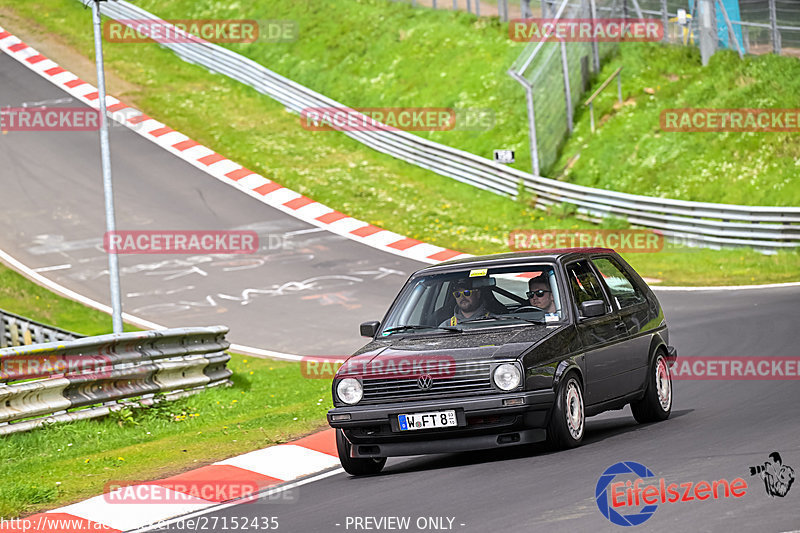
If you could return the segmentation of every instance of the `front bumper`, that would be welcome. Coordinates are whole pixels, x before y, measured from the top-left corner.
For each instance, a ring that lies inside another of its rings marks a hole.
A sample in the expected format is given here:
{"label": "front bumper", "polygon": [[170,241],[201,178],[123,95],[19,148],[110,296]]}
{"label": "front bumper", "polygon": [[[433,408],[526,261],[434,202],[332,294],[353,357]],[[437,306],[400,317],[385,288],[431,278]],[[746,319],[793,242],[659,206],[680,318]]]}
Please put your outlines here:
{"label": "front bumper", "polygon": [[[478,397],[454,398],[385,404],[339,407],[327,412],[330,426],[343,430],[347,439],[352,443],[351,457],[382,457],[455,452],[507,446],[536,442],[544,439],[547,418],[556,396],[551,389],[530,392],[507,393]],[[408,431],[398,431],[397,414],[449,410],[454,409],[460,426],[454,428]],[[511,406],[503,404],[508,399],[522,399],[523,404]],[[331,416],[349,414],[351,419],[332,421]]]}

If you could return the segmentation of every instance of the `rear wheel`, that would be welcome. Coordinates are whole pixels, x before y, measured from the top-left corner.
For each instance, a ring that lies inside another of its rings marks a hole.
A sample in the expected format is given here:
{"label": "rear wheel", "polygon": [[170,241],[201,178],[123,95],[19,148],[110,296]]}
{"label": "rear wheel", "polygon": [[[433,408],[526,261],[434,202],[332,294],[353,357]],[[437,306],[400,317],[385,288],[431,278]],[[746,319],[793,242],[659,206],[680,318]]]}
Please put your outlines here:
{"label": "rear wheel", "polygon": [[354,458],[350,457],[351,444],[347,439],[341,429],[336,429],[336,435],[337,451],[342,466],[346,472],[354,476],[371,475],[379,473],[386,463],[387,458]]}
{"label": "rear wheel", "polygon": [[582,387],[576,373],[570,372],[563,379],[559,386],[547,431],[547,441],[550,446],[556,449],[564,449],[578,446],[582,442],[585,428],[585,412]]}
{"label": "rear wheel", "polygon": [[634,418],[640,423],[656,422],[664,420],[670,416],[672,404],[672,386],[669,365],[662,351],[658,351],[648,372],[646,389],[644,397],[639,401],[631,403],[631,408]]}

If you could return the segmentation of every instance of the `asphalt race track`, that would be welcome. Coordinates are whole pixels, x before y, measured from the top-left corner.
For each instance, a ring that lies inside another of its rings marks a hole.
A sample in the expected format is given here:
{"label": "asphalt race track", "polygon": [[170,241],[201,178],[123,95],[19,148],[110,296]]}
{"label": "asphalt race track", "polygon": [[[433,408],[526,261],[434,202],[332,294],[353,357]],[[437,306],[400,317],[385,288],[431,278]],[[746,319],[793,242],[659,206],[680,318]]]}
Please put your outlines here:
{"label": "asphalt race track", "polygon": [[[675,381],[673,415],[665,422],[642,426],[635,423],[628,408],[589,419],[583,447],[553,454],[542,446],[391,460],[380,476],[356,479],[339,472],[294,488],[289,498],[229,507],[203,515],[218,521],[215,529],[169,529],[188,531],[223,531],[222,517],[278,517],[278,531],[297,533],[353,531],[462,531],[470,533],[548,531],[621,531],[601,514],[595,501],[595,486],[604,469],[620,461],[641,462],[669,484],[743,478],[749,485],[743,497],[659,504],[655,514],[633,531],[788,531],[800,528],[800,481],[782,498],[769,496],[760,477],[750,475],[748,467],[763,464],[774,450],[800,475],[800,391],[795,380]],[[284,215],[217,181],[126,130],[115,128],[111,136],[119,229],[257,229],[261,235],[291,235],[298,247],[262,252],[255,263],[211,258],[193,263],[172,257],[121,256],[125,311],[165,325],[230,324],[234,342],[295,353],[344,354],[361,343],[356,328],[360,321],[380,317],[402,283],[419,264],[345,240]],[[4,208],[0,215],[0,248],[54,280],[91,298],[107,302],[106,260],[100,244],[104,226],[96,133],[10,133],[0,137],[0,186]],[[699,356],[796,356],[797,303],[800,299],[800,286],[791,288],[659,293],[671,330],[671,341],[683,359]],[[62,98],[64,93],[11,59],[0,54],[0,103],[13,106]],[[376,523],[389,517],[409,517],[407,528],[393,522]]]}
{"label": "asphalt race track", "polygon": [[[271,350],[314,355],[348,355],[362,344],[357,325],[366,320],[379,320],[410,273],[425,265],[364,246],[286,215],[222,183],[121,126],[110,128],[117,230],[165,230],[188,229],[219,230],[245,229],[258,231],[261,248],[257,254],[220,256],[170,255],[119,255],[124,312],[167,326],[230,325],[230,342]],[[107,258],[101,241],[105,232],[104,204],[97,132],[11,132],[0,137],[0,195],[4,207],[0,212],[0,248],[48,278],[97,301],[109,304]],[[52,103],[70,96],[4,54],[0,54],[0,102],[2,106],[20,107],[45,102],[66,107],[84,107],[74,100]]]}
{"label": "asphalt race track", "polygon": [[[358,518],[411,517],[407,531],[438,531],[426,519],[442,516],[446,530],[469,532],[600,531],[625,531],[602,516],[595,501],[596,482],[606,468],[620,461],[634,461],[645,465],[668,484],[742,478],[749,484],[744,496],[738,499],[662,503],[648,521],[629,530],[662,531],[776,532],[797,530],[800,525],[800,486],[793,486],[784,498],[768,496],[761,478],[749,475],[749,466],[763,464],[771,452],[780,451],[784,463],[800,474],[800,416],[797,411],[800,394],[796,381],[674,381],[674,404],[671,418],[661,423],[638,426],[627,408],[588,419],[584,446],[565,452],[550,453],[542,446],[389,460],[381,476],[354,479],[343,472],[289,490],[286,497],[235,506],[204,515],[220,524],[238,517],[277,517],[281,532],[314,532],[367,531],[356,527]],[[672,342],[683,356],[796,356],[795,323],[788,319],[800,298],[800,286],[791,288],[721,292],[660,293],[672,334]],[[174,524],[163,530],[197,531]]]}

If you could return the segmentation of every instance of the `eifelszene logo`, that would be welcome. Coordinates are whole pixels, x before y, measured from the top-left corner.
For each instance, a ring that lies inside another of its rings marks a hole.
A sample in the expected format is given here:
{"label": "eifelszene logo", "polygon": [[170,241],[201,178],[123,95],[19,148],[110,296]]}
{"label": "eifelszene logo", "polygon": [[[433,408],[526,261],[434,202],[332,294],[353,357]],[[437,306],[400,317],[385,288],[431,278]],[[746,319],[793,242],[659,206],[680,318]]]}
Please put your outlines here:
{"label": "eifelszene logo", "polygon": [[[655,478],[655,474],[642,464],[630,461],[616,463],[605,470],[598,480],[595,493],[596,501],[600,512],[613,523],[622,526],[632,526],[641,524],[650,519],[657,509],[659,503],[678,503],[727,498],[741,498],[746,494],[747,484],[745,480],[739,477],[731,481],[721,479],[711,482],[703,480],[697,482],[669,483],[662,477],[657,480],[655,484],[643,485],[645,478]],[[627,476],[629,480],[613,482],[619,476]],[[637,507],[634,513],[622,513]]]}

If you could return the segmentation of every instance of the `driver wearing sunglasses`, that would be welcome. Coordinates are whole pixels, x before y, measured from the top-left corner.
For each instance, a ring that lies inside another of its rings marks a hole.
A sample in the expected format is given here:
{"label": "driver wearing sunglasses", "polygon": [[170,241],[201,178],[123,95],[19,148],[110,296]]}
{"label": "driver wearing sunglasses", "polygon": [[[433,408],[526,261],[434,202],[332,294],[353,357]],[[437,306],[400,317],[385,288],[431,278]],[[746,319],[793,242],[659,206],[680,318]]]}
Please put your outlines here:
{"label": "driver wearing sunglasses", "polygon": [[489,316],[489,312],[486,308],[483,300],[483,296],[480,289],[473,289],[471,281],[467,278],[458,280],[454,283],[452,290],[452,294],[456,302],[454,313],[452,317],[442,322],[439,326],[444,326],[448,325],[453,326],[467,319],[480,318]]}
{"label": "driver wearing sunglasses", "polygon": [[550,286],[544,274],[529,280],[529,290],[527,296],[531,305],[543,309],[547,314],[552,314],[556,312],[555,304]]}

